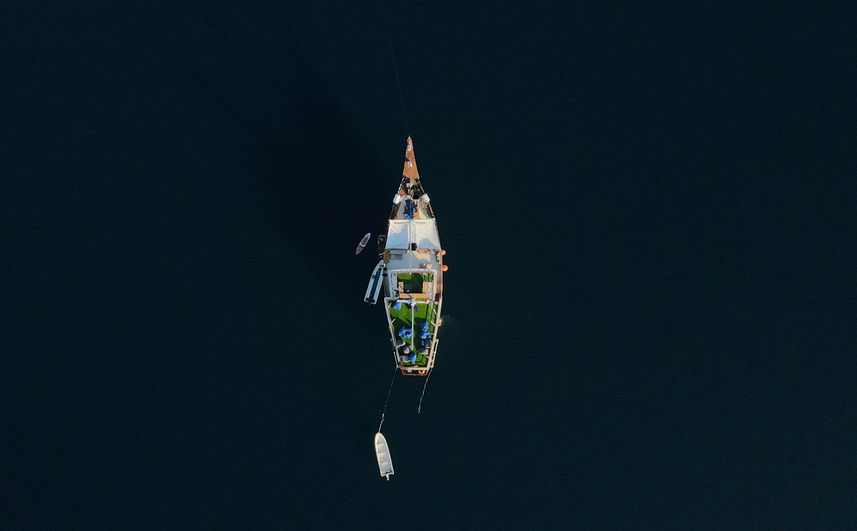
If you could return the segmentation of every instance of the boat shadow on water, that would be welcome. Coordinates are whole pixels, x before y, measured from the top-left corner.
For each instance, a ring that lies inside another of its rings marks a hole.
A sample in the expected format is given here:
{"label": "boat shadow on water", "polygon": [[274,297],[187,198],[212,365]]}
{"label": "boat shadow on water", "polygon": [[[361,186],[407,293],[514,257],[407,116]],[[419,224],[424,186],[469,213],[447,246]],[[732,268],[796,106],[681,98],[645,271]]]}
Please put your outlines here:
{"label": "boat shadow on water", "polygon": [[[298,95],[289,115],[279,122],[282,126],[267,135],[266,157],[260,170],[272,217],[284,239],[304,260],[308,269],[330,296],[347,308],[347,313],[371,326],[377,323],[375,312],[366,311],[363,294],[376,260],[375,240],[378,234],[386,232],[386,215],[399,178],[393,168],[385,167],[364,141],[349,117],[329,93],[310,75],[305,89]],[[373,232],[366,251],[355,257],[354,249],[367,230]],[[398,152],[399,145],[390,147]]]}

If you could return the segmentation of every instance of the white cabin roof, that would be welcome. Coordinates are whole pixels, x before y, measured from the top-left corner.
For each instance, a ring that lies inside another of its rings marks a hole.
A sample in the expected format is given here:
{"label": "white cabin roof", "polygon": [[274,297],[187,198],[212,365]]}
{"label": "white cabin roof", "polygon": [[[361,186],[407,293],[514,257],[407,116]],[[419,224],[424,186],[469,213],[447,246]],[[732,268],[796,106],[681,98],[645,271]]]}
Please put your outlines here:
{"label": "white cabin roof", "polygon": [[389,220],[388,232],[385,249],[409,249],[411,243],[417,243],[417,248],[439,250],[441,249],[436,223],[434,219],[415,219],[411,220]]}

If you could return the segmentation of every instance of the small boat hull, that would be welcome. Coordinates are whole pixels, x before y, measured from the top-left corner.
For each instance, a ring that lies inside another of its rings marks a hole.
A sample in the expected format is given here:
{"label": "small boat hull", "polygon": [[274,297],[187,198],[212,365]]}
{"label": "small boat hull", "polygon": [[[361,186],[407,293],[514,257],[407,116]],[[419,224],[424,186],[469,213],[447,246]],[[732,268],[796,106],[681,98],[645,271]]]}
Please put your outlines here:
{"label": "small boat hull", "polygon": [[382,433],[378,432],[375,436],[374,443],[379,470],[381,477],[385,477],[389,481],[389,476],[394,475],[394,470],[388,445],[386,440]]}

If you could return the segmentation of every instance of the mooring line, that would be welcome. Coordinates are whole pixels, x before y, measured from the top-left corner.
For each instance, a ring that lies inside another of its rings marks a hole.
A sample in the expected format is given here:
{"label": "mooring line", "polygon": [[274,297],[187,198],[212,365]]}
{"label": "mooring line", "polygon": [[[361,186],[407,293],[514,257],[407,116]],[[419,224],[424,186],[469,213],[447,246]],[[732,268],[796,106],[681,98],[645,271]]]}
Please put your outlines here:
{"label": "mooring line", "polygon": [[378,429],[377,430],[380,434],[383,423],[384,423],[386,411],[388,406],[393,386],[396,376],[399,371],[397,365],[394,370],[394,373],[389,386],[387,395],[381,417]]}
{"label": "mooring line", "polygon": [[421,406],[425,393],[428,382],[433,368],[431,368],[428,373],[426,377],[419,402],[418,407],[418,415],[421,411]]}
{"label": "mooring line", "polygon": [[392,64],[395,75],[396,83],[401,107],[402,115],[405,127],[405,132],[407,136],[410,136],[404,99],[397,64],[395,52],[392,39],[392,34],[389,21],[383,1],[381,0],[380,6],[382,11],[392,60]]}

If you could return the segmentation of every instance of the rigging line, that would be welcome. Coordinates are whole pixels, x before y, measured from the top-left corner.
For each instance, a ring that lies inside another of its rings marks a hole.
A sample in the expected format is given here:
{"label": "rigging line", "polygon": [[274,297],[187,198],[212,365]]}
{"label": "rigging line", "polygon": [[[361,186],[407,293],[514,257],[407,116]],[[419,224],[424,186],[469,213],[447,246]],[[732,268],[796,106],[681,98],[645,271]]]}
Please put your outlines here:
{"label": "rigging line", "polygon": [[385,7],[382,0],[381,0],[380,4],[385,24],[392,61],[392,65],[394,70],[403,119],[407,136],[410,136],[402,88],[401,87],[399,72],[397,66],[396,57],[392,40],[389,21]]}
{"label": "rigging line", "polygon": [[378,431],[380,434],[383,423],[384,423],[386,411],[388,406],[392,390],[396,375],[398,372],[398,365],[394,369],[394,373],[389,386],[387,395],[379,424]]}
{"label": "rigging line", "polygon": [[428,382],[433,369],[433,368],[434,367],[430,368],[425,380],[418,406],[418,414],[422,413],[421,412],[421,406],[425,393]]}

